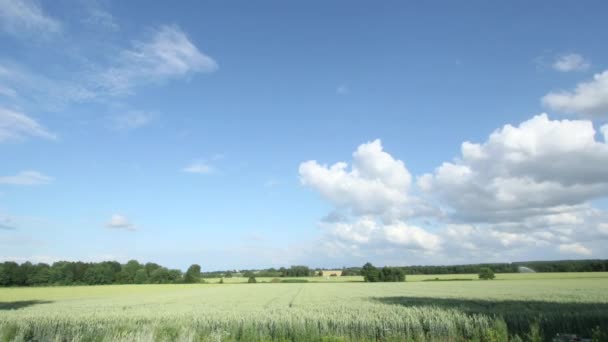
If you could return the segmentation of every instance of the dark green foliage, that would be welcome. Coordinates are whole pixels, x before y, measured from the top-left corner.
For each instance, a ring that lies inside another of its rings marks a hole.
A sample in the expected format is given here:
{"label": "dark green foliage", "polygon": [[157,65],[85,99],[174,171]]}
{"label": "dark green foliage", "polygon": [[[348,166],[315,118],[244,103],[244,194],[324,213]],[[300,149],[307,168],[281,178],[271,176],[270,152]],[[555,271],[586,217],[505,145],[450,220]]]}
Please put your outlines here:
{"label": "dark green foliage", "polygon": [[184,283],[199,283],[201,279],[201,267],[196,264],[192,264],[188,269],[184,276]]}
{"label": "dark green foliage", "polygon": [[306,283],[309,281],[306,279],[284,279],[279,281],[282,283]]}
{"label": "dark green foliage", "polygon": [[56,262],[51,266],[44,263],[34,264],[27,262],[20,265],[14,262],[8,262],[0,263],[0,287],[15,286],[38,286],[61,285],[91,285],[124,284],[167,283],[183,283],[182,271],[178,270],[170,270],[149,262],[144,266],[133,259],[124,265],[114,261],[108,261],[96,263],[71,262],[63,261]]}
{"label": "dark green foliage", "polygon": [[495,274],[494,274],[493,270],[488,267],[484,267],[480,269],[479,274],[479,279],[486,280],[491,280],[495,278]]}
{"label": "dark green foliage", "polygon": [[255,277],[254,276],[250,276],[248,279],[248,283],[257,283],[257,281]]}
{"label": "dark green foliage", "polygon": [[146,268],[142,268],[138,270],[137,270],[135,275],[134,282],[136,284],[144,284],[148,282],[148,275],[145,269]]}
{"label": "dark green foliage", "polygon": [[400,268],[396,267],[388,267],[386,266],[381,269],[377,268],[368,262],[363,266],[361,270],[361,274],[366,282],[401,282],[405,281],[405,275],[404,271]]}

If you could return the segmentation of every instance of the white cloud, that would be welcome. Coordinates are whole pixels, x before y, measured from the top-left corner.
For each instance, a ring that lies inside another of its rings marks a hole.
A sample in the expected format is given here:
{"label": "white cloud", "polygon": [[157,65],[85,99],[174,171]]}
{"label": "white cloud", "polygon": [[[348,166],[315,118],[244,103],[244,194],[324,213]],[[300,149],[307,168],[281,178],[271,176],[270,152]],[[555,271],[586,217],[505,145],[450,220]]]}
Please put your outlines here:
{"label": "white cloud", "polygon": [[105,29],[109,31],[119,31],[120,27],[113,16],[113,15],[92,3],[87,9],[87,16],[82,20],[85,24]]}
{"label": "white cloud", "polygon": [[182,77],[199,72],[213,72],[219,67],[214,60],[200,51],[190,40],[186,34],[177,26],[161,26],[150,41],[135,42],[133,48],[122,52],[116,65],[103,72],[100,76],[101,85],[113,94],[129,93],[134,86],[142,84],[160,82],[173,78]]}
{"label": "white cloud", "polygon": [[301,183],[317,191],[336,208],[318,224],[326,234],[321,242],[333,251],[352,254],[369,253],[375,254],[392,253],[401,261],[405,252],[415,250],[425,252],[438,251],[441,245],[440,237],[420,227],[408,223],[404,220],[413,215],[422,207],[419,200],[408,195],[412,177],[402,161],[396,159],[384,151],[380,139],[359,146],[353,154],[353,160],[350,169],[347,163],[339,162],[329,166],[320,164],[314,160],[301,163],[299,169]]}
{"label": "white cloud", "polygon": [[582,56],[582,55],[574,53],[569,54],[565,54],[558,57],[552,65],[554,69],[561,72],[578,71],[586,70],[590,67],[591,63]]}
{"label": "white cloud", "polygon": [[209,164],[203,161],[195,161],[181,170],[184,172],[198,174],[210,174],[216,172],[215,168]]}
{"label": "white cloud", "polygon": [[114,117],[112,121],[113,121],[113,128],[121,131],[130,130],[142,127],[150,123],[154,119],[156,115],[152,112],[140,111],[130,111]]}
{"label": "white cloud", "polygon": [[353,222],[344,221],[340,222],[324,222],[320,223],[321,228],[329,235],[330,240],[338,240],[342,243],[347,244],[353,244],[360,247],[366,245],[372,247],[381,247],[388,244],[397,247],[414,250],[433,251],[438,250],[441,244],[440,238],[436,235],[416,226],[409,225],[399,220],[389,224],[384,224],[371,216],[364,216],[354,220]]}
{"label": "white cloud", "polygon": [[573,243],[571,244],[563,244],[559,245],[559,250],[561,253],[568,254],[575,254],[587,256],[591,256],[593,251],[579,243]]}
{"label": "white cloud", "polygon": [[22,113],[4,108],[0,107],[0,142],[7,141],[19,141],[23,140],[27,137],[36,137],[53,140],[56,140],[56,135],[50,132],[33,119]]}
{"label": "white cloud", "polygon": [[593,80],[586,82],[579,83],[573,91],[564,91],[550,92],[542,98],[543,105],[554,110],[565,113],[573,113],[585,115],[592,117],[608,117],[608,69],[604,72],[594,75]]}
{"label": "white cloud", "polygon": [[300,179],[303,185],[310,187],[316,190],[326,199],[338,207],[348,209],[357,215],[398,215],[403,214],[408,198],[406,193],[411,183],[411,175],[402,161],[396,160],[389,154],[383,151],[380,139],[359,146],[353,154],[353,161],[350,171],[347,164],[343,162],[339,162],[330,166],[322,165],[313,160],[301,163],[299,169]]}
{"label": "white cloud", "polygon": [[[605,169],[608,164],[608,144],[595,140],[596,131],[590,121],[550,120],[544,113],[516,126],[507,125],[491,134],[485,144],[462,143],[461,157],[452,162],[445,162],[432,173],[418,177],[418,184],[420,188],[436,197],[451,210],[453,217],[469,221],[503,221],[518,220],[531,216],[558,214],[562,211],[596,198],[608,195],[608,174]],[[555,219],[568,219],[564,216]]]}
{"label": "white cloud", "polygon": [[61,32],[62,26],[59,21],[46,15],[42,9],[35,1],[27,0],[0,0],[0,27],[6,32],[17,35],[29,34],[33,36],[44,36],[50,34]]}
{"label": "white cloud", "polygon": [[48,184],[52,182],[53,178],[36,171],[20,171],[17,175],[11,176],[0,176],[0,184],[17,185],[39,185]]}
{"label": "white cloud", "polygon": [[126,216],[119,214],[113,214],[110,219],[108,223],[106,225],[107,228],[118,229],[123,229],[132,231],[136,230],[135,226],[130,222]]}
{"label": "white cloud", "polygon": [[53,110],[61,109],[66,105],[70,103],[78,103],[97,99],[101,94],[93,91],[93,86],[84,82],[75,82],[71,80],[60,80],[47,77],[23,67],[16,63],[1,62],[0,65],[0,88],[8,89],[10,97],[15,101],[25,106],[40,106],[46,109]]}

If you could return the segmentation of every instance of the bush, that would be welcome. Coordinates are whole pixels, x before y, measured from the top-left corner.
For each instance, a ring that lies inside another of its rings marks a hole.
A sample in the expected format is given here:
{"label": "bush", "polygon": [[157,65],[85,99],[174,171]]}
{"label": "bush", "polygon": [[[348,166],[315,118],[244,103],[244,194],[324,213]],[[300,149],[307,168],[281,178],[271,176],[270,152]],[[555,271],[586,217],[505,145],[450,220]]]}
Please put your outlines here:
{"label": "bush", "polygon": [[282,280],[278,278],[274,278],[272,279],[271,279],[270,283],[280,283],[281,281]]}
{"label": "bush", "polygon": [[479,273],[479,279],[486,280],[491,280],[495,278],[495,274],[494,273],[490,268],[486,267],[481,267]]}
{"label": "bush", "polygon": [[257,283],[257,281],[255,277],[254,276],[250,276],[248,279],[248,283]]}

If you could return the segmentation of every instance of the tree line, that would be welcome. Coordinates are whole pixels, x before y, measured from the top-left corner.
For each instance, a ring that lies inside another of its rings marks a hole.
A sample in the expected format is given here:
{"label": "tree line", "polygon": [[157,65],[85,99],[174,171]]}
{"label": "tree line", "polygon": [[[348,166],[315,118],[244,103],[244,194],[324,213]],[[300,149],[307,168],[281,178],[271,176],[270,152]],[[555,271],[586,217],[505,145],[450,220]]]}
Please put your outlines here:
{"label": "tree line", "polygon": [[125,264],[121,264],[115,261],[109,261],[94,263],[59,261],[51,265],[44,263],[33,264],[29,262],[18,264],[14,262],[8,262],[0,263],[0,286],[38,286],[61,285],[96,285],[119,284],[163,284],[186,283],[197,283],[201,281],[201,269],[199,265],[191,265],[185,273],[177,269],[170,269],[154,263],[142,264],[135,260],[131,260]]}
{"label": "tree line", "polygon": [[405,281],[406,276],[404,272],[401,268],[397,267],[389,267],[385,266],[380,269],[374,266],[368,262],[361,269],[361,274],[364,278],[364,282],[401,282]]}
{"label": "tree line", "polygon": [[288,268],[283,267],[276,269],[277,268],[242,270],[238,271],[234,270],[224,271],[202,272],[202,278],[214,278],[223,277],[230,278],[234,276],[239,276],[248,278],[253,276],[258,277],[269,277],[273,278],[288,277],[306,277],[318,275],[319,269],[312,269],[307,266],[299,265],[295,265]]}
{"label": "tree line", "polygon": [[[528,261],[508,263],[490,263],[476,264],[456,265],[422,266],[406,266],[396,267],[403,271],[406,275],[429,274],[477,274],[484,268],[490,268],[496,273],[516,273],[520,271],[520,267],[526,267],[531,269],[536,272],[608,272],[608,260],[592,259],[586,259],[584,260],[568,260],[546,261]],[[346,267],[342,269],[342,276],[361,276],[362,267]]]}

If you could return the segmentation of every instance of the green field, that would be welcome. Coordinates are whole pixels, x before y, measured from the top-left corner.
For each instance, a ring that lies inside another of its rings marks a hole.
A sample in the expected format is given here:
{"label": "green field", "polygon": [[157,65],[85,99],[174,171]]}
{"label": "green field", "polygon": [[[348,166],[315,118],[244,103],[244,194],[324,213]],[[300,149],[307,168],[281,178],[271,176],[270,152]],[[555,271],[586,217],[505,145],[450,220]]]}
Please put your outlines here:
{"label": "green field", "polygon": [[[67,341],[78,340],[97,341],[172,340],[193,341],[371,341],[434,340],[455,341],[466,340],[501,341],[517,335],[526,341],[532,323],[536,322],[546,340],[561,331],[591,336],[594,326],[608,327],[608,273],[589,273],[563,274],[528,274],[498,275],[498,281],[421,281],[436,278],[475,278],[471,275],[409,276],[406,283],[364,283],[348,278],[351,282],[337,282],[340,278],[321,283],[288,284],[284,283],[167,285],[124,285],[30,288],[0,288],[0,341]],[[240,278],[225,279],[236,282]]]}
{"label": "green field", "polygon": [[[518,273],[496,274],[496,280],[526,280],[549,279],[561,279],[574,278],[578,279],[589,278],[604,278],[608,277],[608,273],[600,272],[580,272],[576,273]],[[283,278],[261,277],[256,278],[258,282],[270,282],[274,279],[284,280],[291,279],[305,280],[308,282],[363,282],[363,276],[325,277],[315,276],[313,277]],[[431,281],[436,279],[445,280],[453,280],[457,279],[466,280],[478,280],[478,274],[441,274],[439,275],[407,275],[407,282]],[[247,283],[248,278],[244,277],[223,278],[224,283]],[[210,283],[219,283],[220,278],[208,278],[203,281]]]}

